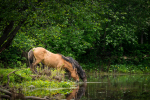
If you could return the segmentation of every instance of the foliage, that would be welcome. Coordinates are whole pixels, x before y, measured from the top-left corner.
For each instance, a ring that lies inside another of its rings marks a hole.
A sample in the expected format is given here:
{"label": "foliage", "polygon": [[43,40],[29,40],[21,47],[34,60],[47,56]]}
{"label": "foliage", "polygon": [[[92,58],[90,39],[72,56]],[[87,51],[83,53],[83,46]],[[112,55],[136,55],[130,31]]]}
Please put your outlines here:
{"label": "foliage", "polygon": [[[72,85],[74,83],[70,82],[61,82],[53,81],[49,82],[51,81],[35,80],[37,81],[28,81],[20,83],[15,83],[17,84],[12,83],[11,82],[10,87],[14,87],[14,85],[16,89],[17,87],[17,89],[21,87],[22,89],[23,94],[25,94],[27,96],[39,96],[37,97],[51,96],[59,93],[66,94],[72,91],[69,89]],[[67,90],[65,89],[61,89],[64,88],[68,88]]]}
{"label": "foliage", "polygon": [[[0,76],[4,75],[3,76],[3,77],[0,82],[2,83],[0,84],[6,84],[7,82],[7,75],[11,72],[15,70],[16,69],[12,69],[4,70],[6,69],[1,69],[0,72]],[[14,77],[13,79],[11,75],[10,80],[12,82],[14,82]]]}
{"label": "foliage", "polygon": [[[25,69],[20,69],[22,70],[16,69],[7,69],[1,68],[0,72],[0,76],[2,76],[2,78],[0,82],[2,83],[0,84],[4,84],[3,85],[7,83],[8,79],[7,75],[12,72],[16,70],[15,74],[13,73],[9,75],[10,81],[9,82],[13,83],[25,81],[31,81],[32,79],[30,75],[31,75],[31,72],[29,68]],[[16,76],[18,75],[19,75],[22,77]],[[23,79],[20,78],[23,77]],[[15,75],[16,73],[17,75]]]}
{"label": "foliage", "polygon": [[[75,83],[70,81],[70,82],[61,81],[61,82],[56,81],[51,75],[48,78],[46,75],[42,75],[42,78],[35,78],[34,81],[32,76],[35,74],[32,74],[30,68],[18,69],[7,69],[1,68],[0,73],[0,78],[2,78],[0,82],[2,86],[3,85],[7,84],[8,78],[8,74],[10,74],[9,77],[10,78],[9,85],[10,88],[14,88],[16,92],[20,92],[17,90],[20,88],[22,89],[22,93],[26,95],[27,96],[38,96],[43,97],[47,95],[47,96],[51,96],[59,93],[66,94],[71,92],[70,88],[75,85]],[[48,69],[51,70],[51,74],[56,74],[52,76],[56,76],[58,72],[55,70]],[[64,71],[59,71],[60,74],[64,74]],[[10,73],[14,71],[17,71],[14,73]],[[42,71],[41,69],[40,71]],[[38,76],[37,74],[36,76]],[[38,70],[39,72],[39,69]],[[21,78],[22,77],[24,78]]]}
{"label": "foliage", "polygon": [[[1,4],[2,8],[6,6],[7,9],[1,10],[2,14],[0,16],[3,19],[0,23],[1,27],[0,28],[0,35],[1,37],[7,24],[14,20],[16,27],[21,19],[26,19],[24,23],[13,40],[11,46],[0,54],[1,63],[6,63],[10,65],[17,65],[17,61],[23,62],[23,57],[19,55],[21,55],[22,51],[27,52],[34,47],[41,46],[52,52],[56,53],[60,53],[66,56],[70,56],[87,65],[86,69],[94,69],[99,70],[101,65],[102,67],[107,70],[108,63],[113,65],[120,64],[126,64],[131,63],[136,66],[142,64],[141,68],[144,68],[145,64],[149,65],[149,59],[148,57],[150,53],[149,47],[150,39],[150,24],[149,9],[150,2],[146,0],[141,1],[131,0],[123,1],[117,0],[113,1],[109,0],[95,0],[93,1],[89,0],[81,1],[51,0],[53,1],[46,0],[40,2],[36,0],[30,1],[22,1],[21,3],[6,1]],[[121,60],[120,57],[125,56],[135,57],[137,59],[131,59],[131,61]],[[19,12],[19,9],[23,8],[24,6],[26,9]],[[145,55],[146,59],[142,59]],[[127,70],[126,66],[123,68]]]}
{"label": "foliage", "polygon": [[140,65],[135,66],[137,65],[128,65],[130,64],[126,65],[120,65],[122,64],[118,65],[111,65],[110,70],[109,68],[109,72],[119,73],[117,72],[122,73],[126,73],[137,74],[141,74],[146,73],[144,74],[149,73],[150,73],[150,69],[146,66]]}

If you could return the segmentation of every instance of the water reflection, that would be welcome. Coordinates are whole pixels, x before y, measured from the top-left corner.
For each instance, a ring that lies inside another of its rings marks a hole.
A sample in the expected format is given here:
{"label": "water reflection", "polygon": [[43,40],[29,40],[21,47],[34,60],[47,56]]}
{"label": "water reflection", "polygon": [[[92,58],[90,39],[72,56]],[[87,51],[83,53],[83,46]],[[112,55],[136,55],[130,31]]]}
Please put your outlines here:
{"label": "water reflection", "polygon": [[[47,91],[46,92],[47,88],[44,88],[42,92],[41,88],[40,90],[35,89],[34,93],[42,93],[43,91],[43,94],[47,93],[51,94],[46,98],[49,98],[45,100],[150,100],[150,75],[97,75],[93,74],[95,75],[89,75],[88,80],[88,82],[84,83],[79,83],[77,87],[72,90],[68,89],[60,89],[54,90],[56,89],[51,89]],[[70,93],[70,94],[65,95],[66,93]],[[31,93],[32,93],[32,91],[28,91]],[[55,94],[55,95],[52,94],[56,93]],[[71,90],[71,93],[70,92]]]}
{"label": "water reflection", "polygon": [[78,87],[71,92],[71,93],[66,95],[66,99],[69,100],[73,99],[76,100],[80,100],[81,98],[85,93],[87,85],[87,83],[81,83],[83,84],[76,86]]}
{"label": "water reflection", "polygon": [[150,76],[148,75],[90,75],[89,79],[88,77],[88,82],[80,84],[77,88],[72,91],[72,93],[66,95],[66,99],[69,100],[105,100],[141,100],[150,100],[150,83],[149,85],[150,80]]}
{"label": "water reflection", "polygon": [[86,89],[85,96],[82,96],[82,98],[80,100],[114,100],[146,100],[150,100],[150,83],[149,85],[150,80],[150,76],[148,75],[102,75],[104,76],[98,75],[90,75],[90,77],[88,79],[87,85]]}

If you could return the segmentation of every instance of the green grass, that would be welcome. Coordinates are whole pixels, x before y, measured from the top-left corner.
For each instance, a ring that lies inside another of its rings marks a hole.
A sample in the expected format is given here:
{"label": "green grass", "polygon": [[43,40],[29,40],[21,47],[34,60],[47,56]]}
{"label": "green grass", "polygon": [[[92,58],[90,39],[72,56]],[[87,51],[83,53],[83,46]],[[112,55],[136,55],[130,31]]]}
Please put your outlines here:
{"label": "green grass", "polygon": [[15,88],[22,88],[23,95],[24,93],[27,96],[39,96],[37,97],[51,96],[56,94],[59,93],[67,94],[68,93],[72,91],[68,88],[70,88],[76,83],[72,82],[63,82],[53,81],[49,82],[51,81],[36,80],[34,81],[28,81],[20,83],[11,83],[10,86],[11,87],[13,88],[15,85]]}
{"label": "green grass", "polygon": [[[8,69],[0,68],[0,75],[2,79],[1,78],[0,82],[2,85],[6,84],[8,80],[7,75],[10,74],[9,76],[10,80],[10,84],[12,81],[12,83],[24,81],[31,81],[32,79],[30,75],[31,75],[31,72],[29,68],[24,69],[26,68],[23,69]],[[17,72],[14,73],[10,73],[14,71],[15,71]],[[20,75],[22,77],[19,77]],[[22,79],[20,78],[23,77]],[[18,74],[19,76],[17,76]]]}
{"label": "green grass", "polygon": [[[8,69],[0,68],[0,76],[2,79],[0,81],[0,85],[3,85],[7,84],[8,80],[7,75],[10,74],[9,77],[10,78],[9,85],[10,88],[14,88],[15,90],[15,92],[19,92],[18,89],[21,88],[23,94],[25,94],[25,96],[40,96],[38,97],[50,96],[54,95],[58,93],[61,93],[66,94],[71,92],[71,90],[69,88],[73,87],[76,84],[72,81],[66,82],[64,80],[63,74],[65,73],[64,70],[59,70],[59,72],[55,69],[47,69],[47,72],[50,72],[51,74],[52,75],[48,76],[44,74],[45,70],[37,69],[38,71],[38,75],[40,74],[41,77],[37,78],[36,77],[33,81],[32,79],[33,77],[31,76],[37,76],[36,74],[32,74],[30,68],[15,69]],[[63,78],[61,82],[57,81],[58,80],[53,79],[53,75],[54,76],[58,75],[58,72],[60,76],[61,74],[61,78]],[[14,73],[10,73],[14,71],[17,71]],[[63,88],[68,88],[66,89],[61,89]],[[21,78],[22,77],[24,78]]]}

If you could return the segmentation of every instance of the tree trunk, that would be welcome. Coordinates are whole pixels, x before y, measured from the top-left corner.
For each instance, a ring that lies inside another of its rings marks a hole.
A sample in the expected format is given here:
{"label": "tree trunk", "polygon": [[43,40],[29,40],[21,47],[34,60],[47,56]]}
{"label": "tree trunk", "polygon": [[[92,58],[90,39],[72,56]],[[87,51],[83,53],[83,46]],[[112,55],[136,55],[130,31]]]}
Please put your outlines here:
{"label": "tree trunk", "polygon": [[14,25],[14,22],[12,21],[11,20],[10,24],[5,27],[3,34],[0,39],[0,46],[2,46],[2,45],[9,36],[9,34],[12,29]]}
{"label": "tree trunk", "polygon": [[141,44],[143,44],[143,33],[141,33]]}
{"label": "tree trunk", "polygon": [[[4,49],[6,49],[7,47],[9,47],[13,39],[23,23],[25,22],[25,20],[22,21],[20,21],[20,23],[18,24],[18,26],[15,27],[15,29],[13,31],[11,31],[13,27],[14,23],[12,22],[8,26],[7,25],[2,36],[1,36],[1,38],[0,38],[0,46],[2,46],[0,47],[0,54]],[[10,31],[11,31],[11,32]],[[6,42],[5,42],[6,41]]]}

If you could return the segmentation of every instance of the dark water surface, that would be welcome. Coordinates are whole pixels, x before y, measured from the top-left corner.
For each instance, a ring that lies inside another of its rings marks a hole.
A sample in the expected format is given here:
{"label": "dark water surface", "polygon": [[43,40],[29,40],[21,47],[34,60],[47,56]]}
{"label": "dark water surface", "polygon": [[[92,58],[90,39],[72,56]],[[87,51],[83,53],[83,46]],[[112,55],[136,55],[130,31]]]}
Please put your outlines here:
{"label": "dark water surface", "polygon": [[150,75],[108,75],[90,74],[92,75],[88,75],[88,82],[86,83],[79,83],[79,87],[73,90],[72,94],[68,94],[66,99],[69,100],[69,99],[82,100],[150,100]]}

